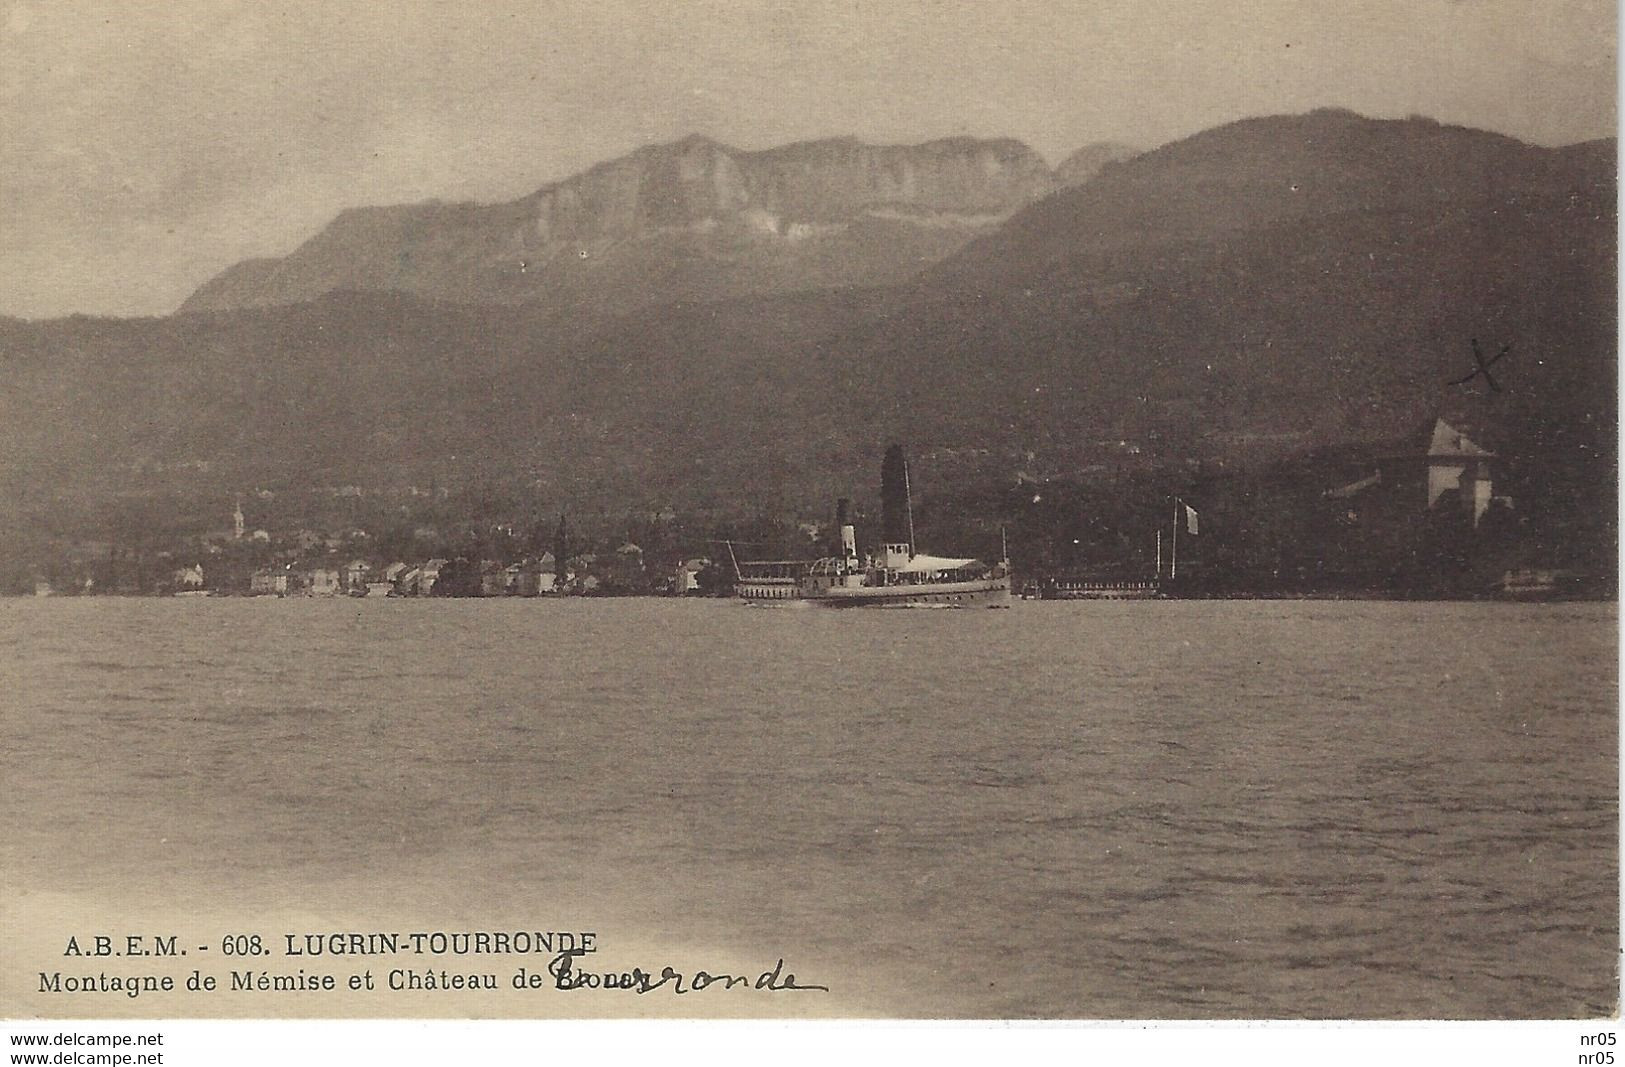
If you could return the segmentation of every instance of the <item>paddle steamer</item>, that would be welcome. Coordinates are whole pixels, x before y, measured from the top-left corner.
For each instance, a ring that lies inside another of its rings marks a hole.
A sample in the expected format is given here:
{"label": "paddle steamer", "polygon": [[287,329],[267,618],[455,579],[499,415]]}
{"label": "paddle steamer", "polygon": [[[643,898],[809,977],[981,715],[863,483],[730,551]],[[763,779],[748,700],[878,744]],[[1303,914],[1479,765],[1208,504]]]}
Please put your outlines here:
{"label": "paddle steamer", "polygon": [[840,531],[840,554],[811,561],[755,561],[736,564],[736,591],[746,603],[802,603],[823,607],[929,607],[934,608],[1009,607],[1011,582],[1007,551],[1002,551],[1003,559],[990,564],[975,558],[945,557],[917,552],[914,544],[911,498],[906,461],[897,445],[888,451],[882,477],[882,492],[887,540],[880,553],[859,557],[847,499],[837,501],[837,521]]}

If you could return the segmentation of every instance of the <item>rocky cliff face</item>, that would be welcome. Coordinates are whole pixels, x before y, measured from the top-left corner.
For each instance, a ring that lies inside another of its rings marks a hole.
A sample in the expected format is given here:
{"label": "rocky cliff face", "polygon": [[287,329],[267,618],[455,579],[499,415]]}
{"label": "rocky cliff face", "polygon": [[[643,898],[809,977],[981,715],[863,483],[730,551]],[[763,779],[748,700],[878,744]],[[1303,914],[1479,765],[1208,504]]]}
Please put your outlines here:
{"label": "rocky cliff face", "polygon": [[816,141],[749,153],[697,136],[671,144],[647,147],[507,204],[432,204],[347,210],[322,232],[285,258],[245,261],[204,285],[181,310],[194,311],[298,303],[338,290],[393,290],[470,303],[505,303],[536,300],[612,308],[681,298],[709,298],[833,285],[893,283],[943,256],[1057,186],[1048,166],[1030,148],[1016,141],[954,138],[913,146],[874,146],[851,139]]}

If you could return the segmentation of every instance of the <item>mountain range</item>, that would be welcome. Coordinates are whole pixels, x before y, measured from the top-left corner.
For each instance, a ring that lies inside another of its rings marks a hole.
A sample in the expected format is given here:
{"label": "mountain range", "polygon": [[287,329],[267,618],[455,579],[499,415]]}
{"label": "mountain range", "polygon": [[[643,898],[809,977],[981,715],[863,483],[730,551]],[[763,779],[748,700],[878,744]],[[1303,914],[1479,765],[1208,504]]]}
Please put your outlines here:
{"label": "mountain range", "polygon": [[303,303],[335,290],[393,291],[474,304],[536,302],[577,311],[623,311],[635,306],[842,285],[888,284],[952,253],[973,237],[991,230],[1016,210],[1068,184],[1086,181],[1107,164],[1134,154],[1132,149],[1112,143],[1086,146],[1053,170],[1021,141],[952,138],[911,146],[875,146],[850,138],[805,142],[751,153],[693,135],[676,143],[646,147],[506,204],[434,203],[348,210],[286,257],[241,262],[205,284],[183,304],[183,312]]}
{"label": "mountain range", "polygon": [[[283,260],[242,264],[201,288],[180,313],[157,320],[0,321],[0,358],[11,386],[0,397],[0,492],[37,500],[72,489],[102,495],[156,487],[451,484],[475,478],[531,487],[549,500],[728,503],[815,499],[868,486],[886,441],[904,440],[924,486],[1056,476],[1156,462],[1246,464],[1329,446],[1394,438],[1442,408],[1469,408],[1524,506],[1608,506],[1616,465],[1617,179],[1613,141],[1545,149],[1481,130],[1322,111],[1238,121],[1143,154],[1112,148],[1052,171],[1018,142],[954,140],[898,150],[839,140],[745,154],[699,138],[643,150],[510,204],[356,209]],[[1474,343],[1511,350],[1491,391],[1468,373]]]}

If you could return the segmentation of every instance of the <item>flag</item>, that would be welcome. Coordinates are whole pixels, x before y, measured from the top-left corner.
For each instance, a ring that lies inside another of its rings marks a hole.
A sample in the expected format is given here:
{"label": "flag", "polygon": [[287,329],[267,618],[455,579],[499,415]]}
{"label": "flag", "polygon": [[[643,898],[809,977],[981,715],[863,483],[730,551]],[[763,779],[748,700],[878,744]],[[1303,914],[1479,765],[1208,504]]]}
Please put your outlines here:
{"label": "flag", "polygon": [[1188,505],[1183,505],[1184,509],[1186,526],[1189,534],[1195,535],[1199,534],[1198,517],[1197,512]]}

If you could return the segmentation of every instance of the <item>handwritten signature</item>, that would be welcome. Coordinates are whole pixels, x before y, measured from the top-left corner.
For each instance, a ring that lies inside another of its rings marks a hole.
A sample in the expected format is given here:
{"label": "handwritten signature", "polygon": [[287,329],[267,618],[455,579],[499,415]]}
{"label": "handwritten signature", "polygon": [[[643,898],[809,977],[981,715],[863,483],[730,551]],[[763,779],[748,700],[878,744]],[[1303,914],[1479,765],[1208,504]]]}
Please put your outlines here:
{"label": "handwritten signature", "polygon": [[663,967],[658,976],[641,968],[623,972],[591,972],[577,969],[574,960],[579,953],[560,952],[548,963],[548,971],[554,980],[554,987],[561,990],[598,989],[622,989],[644,995],[665,987],[678,996],[713,988],[758,990],[771,992],[788,991],[829,991],[829,986],[799,983],[794,974],[785,971],[785,962],[781,957],[772,970],[763,972],[753,980],[746,976],[733,974],[714,974],[701,970],[686,975],[669,966]]}

